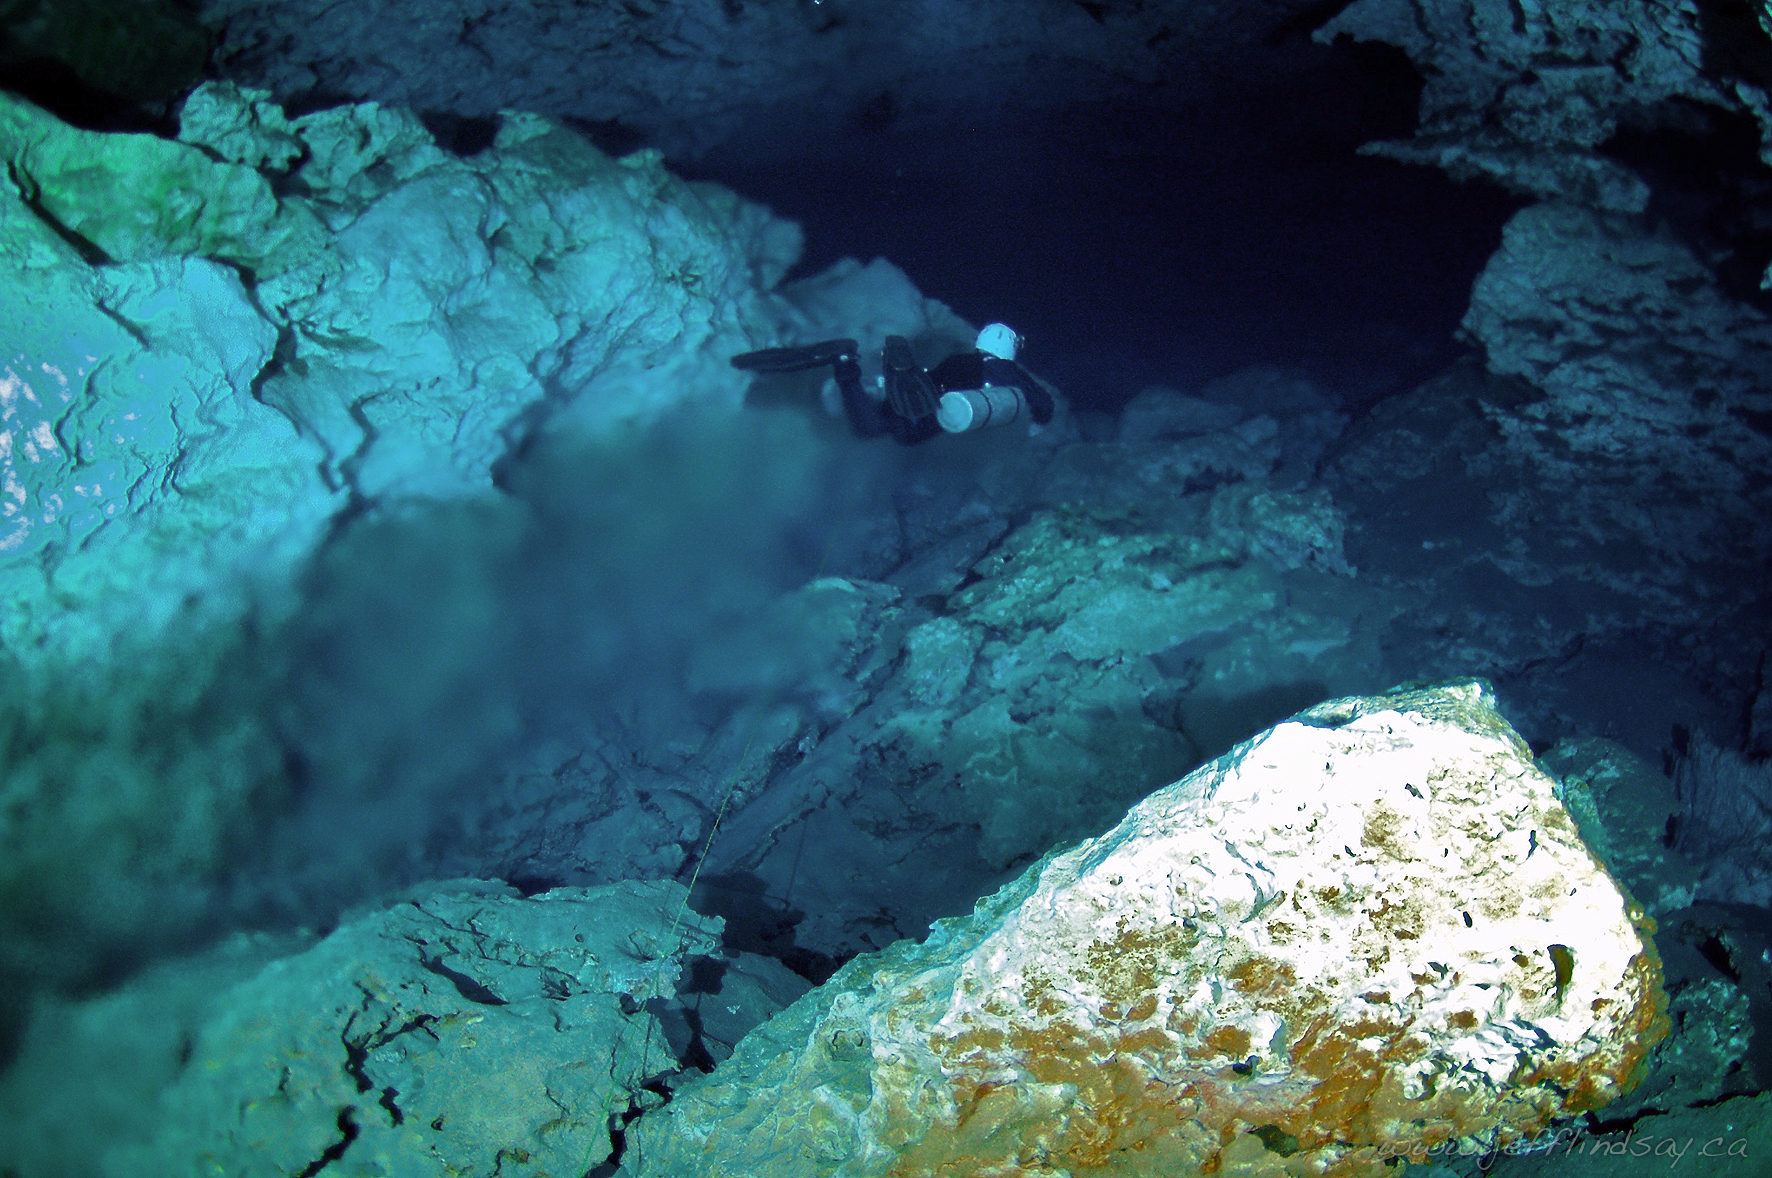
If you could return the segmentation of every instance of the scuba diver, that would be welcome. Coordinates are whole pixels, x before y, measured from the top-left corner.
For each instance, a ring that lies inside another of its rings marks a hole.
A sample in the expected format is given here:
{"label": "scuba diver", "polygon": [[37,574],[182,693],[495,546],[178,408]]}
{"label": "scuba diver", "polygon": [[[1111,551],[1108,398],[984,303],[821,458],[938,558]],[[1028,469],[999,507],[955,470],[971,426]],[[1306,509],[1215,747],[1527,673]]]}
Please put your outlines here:
{"label": "scuba diver", "polygon": [[992,323],[979,332],[974,349],[955,353],[927,371],[916,363],[908,339],[894,334],[885,337],[877,397],[864,387],[857,340],[845,338],[800,346],[771,348],[735,355],[729,363],[742,370],[760,373],[797,372],[830,365],[850,425],[858,436],[868,438],[889,434],[907,446],[922,442],[943,432],[959,433],[1026,420],[1042,426],[1051,420],[1056,408],[1056,390],[1016,360],[1021,338],[1006,324]]}

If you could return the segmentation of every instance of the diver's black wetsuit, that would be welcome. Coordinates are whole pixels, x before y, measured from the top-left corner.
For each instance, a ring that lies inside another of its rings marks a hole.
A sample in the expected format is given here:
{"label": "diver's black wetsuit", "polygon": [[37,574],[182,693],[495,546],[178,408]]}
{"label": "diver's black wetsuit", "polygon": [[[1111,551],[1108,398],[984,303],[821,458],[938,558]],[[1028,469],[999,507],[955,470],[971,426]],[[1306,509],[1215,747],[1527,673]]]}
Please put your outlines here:
{"label": "diver's black wetsuit", "polygon": [[987,385],[1020,388],[1033,421],[1043,425],[1050,421],[1057,405],[1050,386],[1018,362],[977,350],[954,353],[927,372],[916,364],[908,341],[903,336],[887,336],[882,352],[882,373],[886,397],[877,400],[864,389],[856,340],[838,339],[805,346],[765,349],[734,356],[730,362],[739,369],[761,372],[799,371],[830,364],[846,416],[858,437],[877,437],[889,434],[905,445],[923,442],[943,431],[936,417],[941,397],[946,392],[981,389]]}

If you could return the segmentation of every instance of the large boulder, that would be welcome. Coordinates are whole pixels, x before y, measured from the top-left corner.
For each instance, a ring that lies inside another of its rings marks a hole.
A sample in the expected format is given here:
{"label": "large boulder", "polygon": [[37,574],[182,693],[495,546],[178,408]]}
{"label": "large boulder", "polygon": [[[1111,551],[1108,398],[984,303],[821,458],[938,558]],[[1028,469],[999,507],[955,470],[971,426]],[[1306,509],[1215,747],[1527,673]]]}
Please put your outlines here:
{"label": "large boulder", "polygon": [[1555,1118],[1602,1106],[1634,1085],[1650,1048],[1667,1032],[1658,956],[1644,934],[1645,918],[1587,850],[1546,776],[1476,681],[1320,704],[1136,805],[1114,830],[1042,860],[963,919],[941,922],[927,941],[860,958],[742,1042],[731,1059],[633,1127],[628,1166],[640,1175],[931,1175],[941,1173],[1148,1175],[1331,1173],[1374,1176],[1450,1142],[1504,1143],[1535,1134]]}

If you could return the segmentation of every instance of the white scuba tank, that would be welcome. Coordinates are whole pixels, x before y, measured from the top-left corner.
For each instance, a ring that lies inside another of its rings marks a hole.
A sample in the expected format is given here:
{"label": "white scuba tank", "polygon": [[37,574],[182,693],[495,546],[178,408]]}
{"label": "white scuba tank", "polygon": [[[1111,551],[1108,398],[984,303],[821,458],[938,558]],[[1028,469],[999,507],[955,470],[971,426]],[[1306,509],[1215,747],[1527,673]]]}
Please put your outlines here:
{"label": "white scuba tank", "polygon": [[937,420],[943,430],[953,433],[1006,425],[1028,415],[1027,399],[1019,387],[1006,385],[988,385],[979,389],[949,391],[943,394],[938,405]]}

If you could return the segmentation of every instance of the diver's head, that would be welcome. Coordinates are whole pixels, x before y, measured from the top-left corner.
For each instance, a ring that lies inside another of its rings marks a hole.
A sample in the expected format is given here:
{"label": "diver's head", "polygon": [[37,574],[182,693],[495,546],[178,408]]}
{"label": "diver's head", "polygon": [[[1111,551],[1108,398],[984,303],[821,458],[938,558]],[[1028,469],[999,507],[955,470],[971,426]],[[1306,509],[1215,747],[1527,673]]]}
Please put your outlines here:
{"label": "diver's head", "polygon": [[1022,341],[1019,335],[1008,325],[999,322],[988,324],[979,332],[975,345],[978,350],[1000,359],[1014,360]]}

